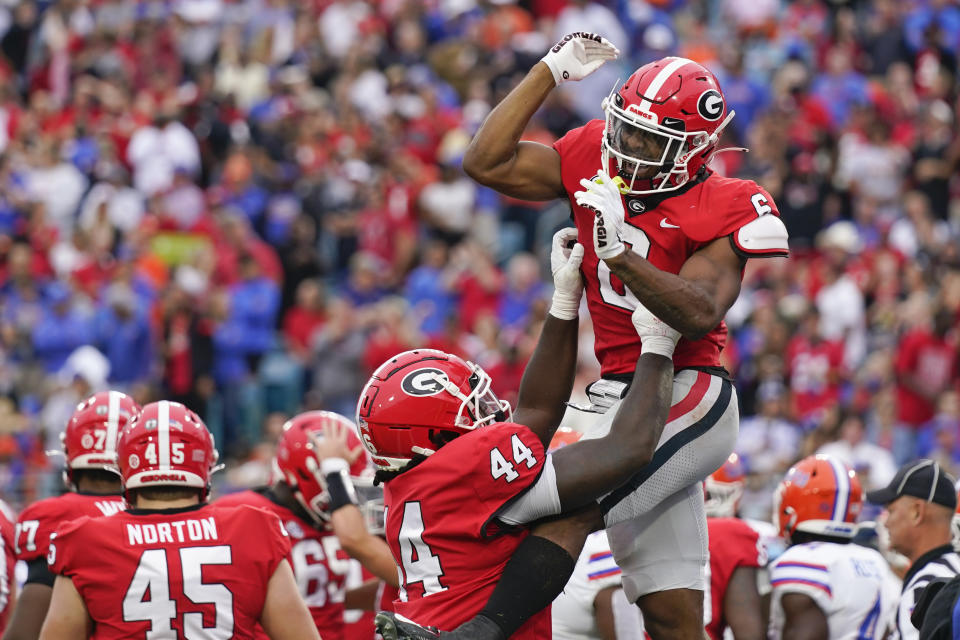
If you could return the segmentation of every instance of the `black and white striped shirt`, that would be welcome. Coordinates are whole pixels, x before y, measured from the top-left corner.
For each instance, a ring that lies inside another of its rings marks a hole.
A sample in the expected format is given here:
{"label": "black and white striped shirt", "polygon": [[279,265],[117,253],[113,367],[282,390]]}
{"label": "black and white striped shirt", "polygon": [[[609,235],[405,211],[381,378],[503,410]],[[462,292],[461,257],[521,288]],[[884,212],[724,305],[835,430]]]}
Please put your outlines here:
{"label": "black and white striped shirt", "polygon": [[897,637],[901,640],[919,640],[919,630],[914,627],[910,620],[911,615],[918,599],[929,582],[936,578],[952,578],[960,574],[960,555],[955,550],[953,546],[948,544],[933,549],[919,557],[904,576],[903,589],[896,619]]}

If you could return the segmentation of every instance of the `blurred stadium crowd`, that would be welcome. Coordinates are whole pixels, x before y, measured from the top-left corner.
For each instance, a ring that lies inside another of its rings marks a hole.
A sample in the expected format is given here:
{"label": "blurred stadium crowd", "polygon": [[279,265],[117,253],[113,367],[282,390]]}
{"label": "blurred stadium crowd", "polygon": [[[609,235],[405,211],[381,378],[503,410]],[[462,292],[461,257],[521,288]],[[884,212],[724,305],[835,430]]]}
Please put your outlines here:
{"label": "blurred stadium crowd", "polygon": [[[960,4],[954,0],[336,0],[2,1],[0,11],[0,481],[15,504],[53,492],[58,462],[46,459],[78,400],[107,387],[130,392],[141,404],[160,397],[183,402],[201,414],[234,464],[225,481],[235,487],[263,482],[279,425],[299,409],[324,408],[351,415],[362,383],[382,360],[414,345],[443,348],[478,362],[493,376],[495,393],[512,400],[550,299],[545,260],[552,232],[569,221],[567,204],[511,201],[475,184],[459,170],[463,150],[488,111],[560,35],[576,30],[601,32],[624,52],[620,61],[552,95],[526,136],[547,143],[600,113],[600,102],[617,80],[656,56],[679,54],[703,63],[716,72],[736,116],[721,145],[751,149],[718,155],[715,171],[756,180],[772,193],[791,234],[792,258],[749,264],[740,299],[727,318],[732,335],[723,356],[739,387],[742,421],[739,452],[751,478],[743,514],[766,518],[772,481],[798,458],[823,448],[858,468],[870,488],[888,483],[899,463],[922,454],[960,472],[960,138],[957,134]],[[589,323],[584,323],[578,392],[598,375]]]}

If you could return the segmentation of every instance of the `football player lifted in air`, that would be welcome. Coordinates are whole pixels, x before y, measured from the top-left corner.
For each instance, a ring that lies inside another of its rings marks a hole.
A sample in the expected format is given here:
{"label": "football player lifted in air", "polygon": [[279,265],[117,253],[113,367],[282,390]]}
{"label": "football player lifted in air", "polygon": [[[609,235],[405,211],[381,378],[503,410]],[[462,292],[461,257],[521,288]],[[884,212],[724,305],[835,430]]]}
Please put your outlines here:
{"label": "football player lifted in air", "polygon": [[3,640],[36,640],[49,606],[54,580],[47,564],[47,548],[51,535],[62,524],[84,516],[109,516],[124,508],[116,452],[117,434],[141,409],[128,395],[113,390],[95,394],[79,404],[61,436],[65,460],[64,479],[69,492],[62,495],[41,500],[27,507],[20,515],[15,528],[15,550],[18,558],[27,564],[28,574]]}
{"label": "football player lifted in air", "polygon": [[[574,443],[548,455],[546,450],[567,406],[577,364],[578,310],[583,287],[579,269],[584,250],[572,228],[555,234],[551,261],[556,291],[536,348],[522,378],[516,412],[492,393],[490,377],[478,366],[447,353],[431,350],[407,351],[380,365],[366,385],[357,408],[361,437],[379,468],[377,479],[385,482],[386,537],[401,572],[401,588],[395,616],[378,615],[380,632],[388,639],[403,634],[407,619],[451,631],[481,611],[502,574],[501,585],[517,584],[517,577],[545,585],[544,591],[533,594],[535,615],[526,620],[482,616],[463,637],[477,637],[504,624],[516,631],[515,638],[542,639],[551,638],[550,603],[567,582],[590,528],[600,524],[595,499],[628,481],[651,458],[670,409],[673,369],[670,358],[680,335],[638,305],[630,322],[642,345],[634,365],[633,382],[605,437]],[[532,596],[508,590],[491,597],[490,607],[501,612],[504,603]],[[570,517],[527,526],[562,512]],[[508,560],[521,545],[525,551]]]}
{"label": "football player lifted in air", "polygon": [[309,608],[317,629],[325,640],[341,640],[344,636],[345,583],[350,564],[347,554],[358,559],[375,575],[386,582],[396,585],[397,569],[389,549],[384,541],[367,530],[351,478],[370,477],[369,459],[356,433],[356,427],[350,420],[336,413],[324,411],[304,412],[285,423],[277,448],[273,483],[268,487],[255,491],[243,491],[225,496],[216,501],[216,506],[250,505],[273,513],[280,519],[291,538],[292,547],[288,557],[302,597]]}
{"label": "football player lifted in air", "polygon": [[[641,346],[629,316],[639,304],[683,335],[673,356],[675,371],[673,406],[687,410],[664,433],[651,464],[638,471],[632,483],[601,500],[610,543],[629,599],[642,609],[647,630],[654,639],[700,639],[707,540],[701,481],[727,458],[738,430],[737,396],[718,358],[727,338],[723,317],[738,296],[746,259],[788,255],[787,232],[770,195],[754,182],[719,176],[708,167],[724,130],[734,116],[713,73],[685,57],[668,57],[643,65],[600,103],[606,116],[572,130],[551,146],[519,140],[529,121],[549,93],[561,83],[580,80],[620,54],[613,45],[597,34],[576,32],[563,37],[487,117],[464,156],[463,169],[478,182],[511,197],[529,200],[568,199],[580,238],[596,237],[587,245],[582,265],[588,306],[596,332],[595,350],[603,376],[587,390],[597,410],[615,407],[624,394]],[[587,431],[587,438],[601,436],[610,426],[612,410]]]}
{"label": "football player lifted in air", "polygon": [[856,520],[862,507],[863,491],[855,473],[834,457],[817,455],[803,459],[788,471],[774,494],[774,519],[781,535],[790,546],[771,566],[770,575],[772,588],[770,637],[791,640],[825,640],[845,638],[883,639],[896,613],[900,592],[899,580],[893,575],[886,561],[877,550],[850,543],[857,530]]}
{"label": "football player lifted in air", "polygon": [[140,637],[213,639],[252,638],[258,622],[270,639],[315,640],[320,639],[286,559],[290,551],[289,538],[277,516],[249,506],[220,507],[207,504],[211,476],[217,468],[218,455],[211,435],[199,417],[180,403],[162,401],[147,405],[120,433],[117,449],[124,494],[129,508],[110,517],[81,518],[60,527],[49,546],[48,561],[56,576],[50,608],[39,637],[45,640],[115,639]]}

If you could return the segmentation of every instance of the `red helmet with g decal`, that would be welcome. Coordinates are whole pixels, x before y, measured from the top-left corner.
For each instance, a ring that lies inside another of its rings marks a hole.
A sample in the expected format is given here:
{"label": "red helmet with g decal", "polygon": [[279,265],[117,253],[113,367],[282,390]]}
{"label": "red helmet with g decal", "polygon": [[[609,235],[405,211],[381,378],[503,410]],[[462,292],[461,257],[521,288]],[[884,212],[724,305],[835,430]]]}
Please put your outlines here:
{"label": "red helmet with g decal", "polygon": [[[320,464],[313,451],[314,447],[311,437],[323,438],[327,427],[338,426],[347,431],[347,447],[352,450],[362,444],[357,434],[356,425],[346,417],[330,411],[309,411],[296,416],[283,425],[283,432],[278,443],[275,463],[280,475],[293,492],[295,497],[309,514],[320,522],[327,522],[329,518],[329,495],[320,468]],[[359,458],[350,465],[349,475],[355,480],[369,480],[372,475],[367,454],[364,450]]]}
{"label": "red helmet with g decal", "polygon": [[216,469],[219,456],[212,436],[198,415],[179,402],[161,401],[148,404],[121,432],[117,446],[119,464],[125,495],[132,489],[160,486],[180,486],[200,489],[200,500],[205,501],[209,492],[211,478]]}
{"label": "red helmet with g decal", "polygon": [[721,133],[735,113],[728,110],[722,91],[716,78],[707,68],[687,58],[666,57],[643,66],[633,73],[623,86],[613,91],[603,102],[606,119],[602,144],[602,166],[612,175],[618,175],[623,181],[620,191],[632,195],[672,192],[688,183],[713,156]]}
{"label": "red helmet with g decal", "polygon": [[429,456],[449,440],[486,424],[509,420],[512,414],[509,403],[499,400],[490,389],[491,378],[481,367],[451,354],[436,350],[420,349],[404,352],[385,362],[375,371],[365,387],[358,402],[357,419],[361,439],[378,467],[387,470],[403,468],[415,455]]}
{"label": "red helmet with g decal", "polygon": [[798,531],[834,537],[851,538],[856,534],[857,528],[855,524],[861,510],[863,495],[862,487],[854,471],[835,458],[825,455],[816,455],[805,458],[789,469],[774,494],[774,523],[778,528],[779,535],[788,541],[794,533]]}
{"label": "red helmet with g decal", "polygon": [[140,408],[129,395],[116,391],[104,391],[89,397],[78,405],[61,436],[63,451],[66,461],[66,475],[70,484],[75,485],[73,471],[80,469],[96,469],[107,470],[119,473],[117,462],[117,442],[118,434],[129,421],[139,412]]}

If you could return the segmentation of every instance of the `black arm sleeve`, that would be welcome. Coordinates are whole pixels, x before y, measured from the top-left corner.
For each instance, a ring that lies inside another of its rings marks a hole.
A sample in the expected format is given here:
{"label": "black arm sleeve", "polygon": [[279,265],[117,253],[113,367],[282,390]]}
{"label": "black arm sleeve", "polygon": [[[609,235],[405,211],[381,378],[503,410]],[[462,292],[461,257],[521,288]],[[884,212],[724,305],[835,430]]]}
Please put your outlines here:
{"label": "black arm sleeve", "polygon": [[28,573],[25,584],[35,583],[45,585],[52,588],[54,584],[56,576],[50,570],[47,562],[45,558],[37,558],[27,563],[28,569]]}
{"label": "black arm sleeve", "polygon": [[547,607],[560,594],[575,568],[575,561],[565,549],[545,538],[531,534],[518,547],[506,565],[499,581],[485,607],[476,617],[449,634],[441,634],[441,638],[470,638],[474,640],[506,640],[532,616]]}

